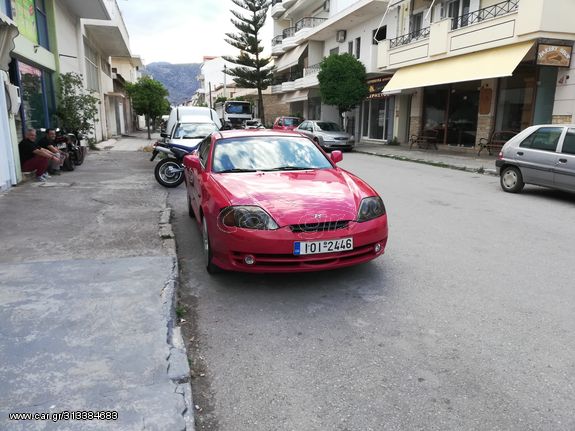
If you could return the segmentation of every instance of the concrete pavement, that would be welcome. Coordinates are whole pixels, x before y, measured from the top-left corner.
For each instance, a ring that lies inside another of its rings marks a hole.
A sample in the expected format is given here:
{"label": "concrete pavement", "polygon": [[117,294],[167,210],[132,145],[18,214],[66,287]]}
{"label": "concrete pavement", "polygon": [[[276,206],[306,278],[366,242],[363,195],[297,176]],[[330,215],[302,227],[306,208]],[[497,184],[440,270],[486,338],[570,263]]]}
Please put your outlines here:
{"label": "concrete pavement", "polygon": [[477,150],[461,149],[457,147],[450,148],[443,146],[439,146],[439,150],[409,149],[408,145],[395,146],[383,144],[366,142],[361,141],[355,148],[356,153],[357,152],[389,158],[433,165],[441,167],[472,172],[496,175],[495,166],[495,160],[496,156],[488,156],[486,150],[482,152],[482,156],[477,156]]}
{"label": "concrete pavement", "polygon": [[[178,270],[169,212],[166,206],[167,192],[155,182],[147,152],[90,151],[84,164],[75,170],[52,178],[46,184],[28,182],[0,195],[1,232],[0,267],[0,430],[88,430],[95,429],[142,430],[193,430],[193,409],[188,364],[174,309]],[[116,420],[47,420],[9,420],[9,413],[60,413],[66,411],[108,411],[118,415]],[[117,140],[126,148],[141,148],[151,142],[141,136]]]}

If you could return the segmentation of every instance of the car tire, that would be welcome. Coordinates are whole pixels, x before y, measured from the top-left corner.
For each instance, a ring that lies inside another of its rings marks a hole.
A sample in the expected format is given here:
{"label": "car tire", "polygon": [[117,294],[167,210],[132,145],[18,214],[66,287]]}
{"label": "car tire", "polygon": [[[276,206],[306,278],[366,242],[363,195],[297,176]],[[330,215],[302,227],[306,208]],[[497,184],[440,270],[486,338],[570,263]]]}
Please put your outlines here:
{"label": "car tire", "polygon": [[186,190],[187,201],[188,209],[188,214],[190,218],[195,219],[195,214],[193,208],[191,204],[191,200],[189,196],[188,190]]}
{"label": "car tire", "polygon": [[519,193],[523,188],[525,184],[522,177],[521,171],[517,167],[511,166],[507,166],[502,169],[500,177],[500,184],[503,191],[510,193]]}
{"label": "car tire", "polygon": [[203,246],[204,260],[206,267],[206,271],[210,274],[214,274],[220,272],[220,268],[216,266],[216,265],[212,263],[212,253],[207,224],[205,217],[202,217],[202,238]]}

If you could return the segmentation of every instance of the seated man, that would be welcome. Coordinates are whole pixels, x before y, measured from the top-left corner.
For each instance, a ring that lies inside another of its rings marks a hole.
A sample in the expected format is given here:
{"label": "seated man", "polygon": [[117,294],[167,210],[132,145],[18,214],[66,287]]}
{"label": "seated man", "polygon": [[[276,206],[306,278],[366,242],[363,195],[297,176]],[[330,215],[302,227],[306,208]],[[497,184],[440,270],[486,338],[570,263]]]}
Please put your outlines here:
{"label": "seated man", "polygon": [[66,157],[64,153],[60,152],[58,148],[54,145],[56,136],[56,133],[54,129],[47,129],[45,136],[37,143],[41,148],[45,149],[58,156],[58,161],[50,160],[48,168],[48,173],[51,175],[60,175],[60,169],[63,164]]}
{"label": "seated man", "polygon": [[35,171],[37,181],[45,182],[47,177],[46,171],[47,171],[50,160],[56,161],[60,162],[60,157],[48,150],[40,147],[36,142],[36,132],[33,128],[26,131],[25,137],[19,144],[19,149],[21,165],[24,172]]}

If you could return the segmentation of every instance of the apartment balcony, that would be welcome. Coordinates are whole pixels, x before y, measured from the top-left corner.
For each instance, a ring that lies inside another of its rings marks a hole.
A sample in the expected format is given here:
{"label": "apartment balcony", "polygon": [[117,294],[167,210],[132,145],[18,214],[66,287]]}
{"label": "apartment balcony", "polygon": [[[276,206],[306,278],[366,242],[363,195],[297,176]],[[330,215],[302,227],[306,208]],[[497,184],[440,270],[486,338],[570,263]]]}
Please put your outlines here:
{"label": "apartment balcony", "polygon": [[290,8],[292,6],[298,1],[296,0],[283,0],[282,3],[285,9],[286,10]]}
{"label": "apartment balcony", "polygon": [[283,39],[283,35],[278,35],[272,39],[272,44],[271,42],[272,48],[272,55],[279,55],[283,53],[284,51],[282,45]]}
{"label": "apartment balcony", "polygon": [[[575,2],[567,3],[561,0],[507,0],[453,19],[447,19],[434,23],[429,27],[394,39],[382,41],[378,46],[378,69],[395,70],[403,67],[440,59],[537,39],[538,38],[575,39],[571,24],[568,17],[575,13]],[[544,13],[552,10],[555,13]]]}
{"label": "apartment balcony", "polygon": [[272,0],[271,14],[274,19],[281,17],[285,11],[285,6],[282,0]]}
{"label": "apartment balcony", "polygon": [[319,26],[328,20],[325,18],[309,17],[305,17],[296,22],[295,29],[295,35],[300,38],[304,37],[304,34],[308,34],[312,29]]}
{"label": "apartment balcony", "polygon": [[279,94],[283,93],[282,88],[282,84],[271,85],[271,93],[274,94]]}
{"label": "apartment balcony", "polygon": [[481,46],[488,48],[507,44],[516,37],[516,25],[519,0],[510,0],[452,19],[447,19],[431,24],[431,26],[409,34],[403,35],[379,44],[378,65],[381,68],[393,69],[428,61],[430,57],[439,55],[448,56],[463,53],[467,50],[472,51],[481,50]]}
{"label": "apartment balcony", "polygon": [[282,48],[285,52],[286,51],[297,46],[297,44],[295,36],[295,27],[290,27],[285,29],[284,29],[282,33],[283,38],[282,41]]}

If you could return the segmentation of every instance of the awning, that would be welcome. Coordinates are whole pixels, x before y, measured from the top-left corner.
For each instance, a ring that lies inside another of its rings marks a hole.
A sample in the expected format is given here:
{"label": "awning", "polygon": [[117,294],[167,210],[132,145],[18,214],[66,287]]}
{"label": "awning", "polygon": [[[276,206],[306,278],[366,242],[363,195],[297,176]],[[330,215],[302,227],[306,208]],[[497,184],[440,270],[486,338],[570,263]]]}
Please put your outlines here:
{"label": "awning", "polygon": [[276,62],[275,66],[277,71],[280,71],[297,65],[301,56],[307,47],[307,43],[298,46],[295,48],[287,52]]}
{"label": "awning", "polygon": [[7,16],[0,12],[0,70],[8,71],[10,60],[11,62],[10,53],[15,48],[14,40],[19,34],[16,24]]}
{"label": "awning", "polygon": [[531,41],[523,43],[485,50],[450,58],[402,68],[397,71],[383,90],[384,94],[398,93],[402,90],[451,83],[510,76],[528,52],[535,42]]}
{"label": "awning", "polygon": [[308,100],[308,90],[299,90],[297,91],[288,93],[283,95],[281,101],[283,103],[289,103]]}

